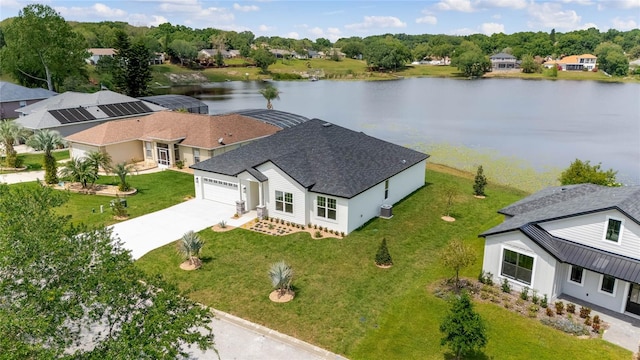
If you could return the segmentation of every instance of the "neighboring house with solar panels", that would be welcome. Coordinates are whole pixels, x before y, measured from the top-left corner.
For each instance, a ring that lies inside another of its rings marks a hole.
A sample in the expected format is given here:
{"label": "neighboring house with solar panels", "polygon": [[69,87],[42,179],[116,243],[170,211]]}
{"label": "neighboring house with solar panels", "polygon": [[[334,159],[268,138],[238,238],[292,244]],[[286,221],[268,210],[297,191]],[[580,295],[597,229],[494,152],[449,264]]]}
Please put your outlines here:
{"label": "neighboring house with solar panels", "polygon": [[[176,162],[181,161],[183,165],[188,166],[232,150],[256,140],[273,134],[293,123],[293,118],[301,122],[309,120],[303,117],[275,110],[266,110],[272,118],[267,121],[250,116],[234,113],[213,116],[170,111],[156,112],[150,115],[107,122],[77,133],[70,135],[65,138],[69,146],[71,158],[80,158],[92,151],[108,153],[114,163],[125,162],[144,162],[148,165],[156,165],[163,168],[176,167]],[[277,117],[282,117],[283,123],[278,122]],[[255,114],[261,114],[261,109]]]}
{"label": "neighboring house with solar panels", "polygon": [[147,115],[157,111],[166,110],[164,107],[107,90],[103,90],[95,93],[87,93],[67,92],[16,110],[22,115],[15,121],[27,129],[36,130],[49,129],[58,131],[63,137],[92,127],[105,122],[135,116]]}
{"label": "neighboring house with solar panels", "polygon": [[19,115],[16,110],[56,95],[58,93],[42,88],[29,88],[11,83],[2,81],[0,81],[0,119],[13,119],[18,117]]}
{"label": "neighboring house with solar panels", "polygon": [[[194,171],[194,181],[196,197],[236,206],[238,213],[256,209],[258,217],[269,216],[304,225],[312,223],[340,232],[349,233],[378,215],[391,216],[391,206],[424,185],[426,160],[428,155],[317,119],[313,119],[284,129],[272,135],[255,141],[236,149],[190,166]],[[256,114],[267,117],[276,111],[268,110]]]}
{"label": "neighboring house with solar panels", "polygon": [[509,281],[516,290],[526,287],[537,290],[539,295],[547,295],[550,301],[561,296],[576,302],[594,304],[618,313],[640,317],[640,186],[610,187],[588,184],[581,184],[547,188],[500,210],[505,217],[505,222],[479,235],[485,239],[483,271],[492,273],[496,282]]}
{"label": "neighboring house with solar panels", "polygon": [[190,96],[171,94],[161,95],[142,97],[138,98],[140,99],[169,109],[178,111],[183,110],[190,113],[201,114],[208,114],[209,112],[208,105],[200,100]]}

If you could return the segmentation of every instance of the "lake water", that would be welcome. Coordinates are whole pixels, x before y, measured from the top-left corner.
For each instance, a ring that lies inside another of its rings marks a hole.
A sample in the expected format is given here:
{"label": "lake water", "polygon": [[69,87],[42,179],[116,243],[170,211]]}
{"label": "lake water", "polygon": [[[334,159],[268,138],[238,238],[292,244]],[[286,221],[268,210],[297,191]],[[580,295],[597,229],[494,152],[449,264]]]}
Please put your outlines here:
{"label": "lake water", "polygon": [[[640,184],[640,84],[619,84],[588,81],[562,81],[507,79],[458,80],[435,78],[411,78],[402,80],[369,82],[359,81],[272,82],[281,92],[280,99],[273,102],[275,109],[299,114],[311,118],[318,118],[398,144],[413,146],[447,144],[445,149],[463,147],[479,152],[489,152],[492,156],[521,159],[540,172],[549,167],[560,169],[565,168],[576,158],[602,164],[605,169],[613,168],[618,171],[618,180],[626,184]],[[259,91],[266,84],[262,82],[226,82],[208,84],[202,87],[171,89],[175,93],[183,93],[199,98],[208,104],[210,113],[215,114],[250,108],[266,108],[266,102]]]}

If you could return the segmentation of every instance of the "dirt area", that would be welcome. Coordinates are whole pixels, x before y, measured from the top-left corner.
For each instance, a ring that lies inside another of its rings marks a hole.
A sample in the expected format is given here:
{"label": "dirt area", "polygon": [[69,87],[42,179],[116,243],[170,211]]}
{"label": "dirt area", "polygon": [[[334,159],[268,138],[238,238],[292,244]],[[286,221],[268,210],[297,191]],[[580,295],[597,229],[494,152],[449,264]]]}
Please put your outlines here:
{"label": "dirt area", "polygon": [[137,189],[133,188],[130,190],[125,192],[118,190],[118,186],[94,184],[93,186],[89,185],[87,188],[83,188],[81,183],[73,182],[61,182],[57,184],[49,185],[52,188],[58,190],[67,190],[71,192],[83,194],[98,195],[118,197],[124,197],[134,195],[137,191]]}
{"label": "dirt area", "polygon": [[243,225],[242,228],[258,232],[269,235],[278,236],[282,236],[292,234],[298,232],[307,232],[313,239],[328,238],[326,237],[342,239],[343,235],[335,231],[313,225],[307,225],[295,224],[272,218],[267,219],[269,220],[255,220]]}

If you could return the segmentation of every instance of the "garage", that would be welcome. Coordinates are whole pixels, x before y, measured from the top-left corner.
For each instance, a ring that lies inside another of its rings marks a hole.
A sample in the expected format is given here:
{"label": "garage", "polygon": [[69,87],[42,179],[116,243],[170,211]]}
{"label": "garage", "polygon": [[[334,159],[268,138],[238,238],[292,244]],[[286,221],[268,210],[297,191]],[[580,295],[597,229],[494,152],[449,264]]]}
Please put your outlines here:
{"label": "garage", "polygon": [[89,152],[93,152],[98,151],[98,147],[84,144],[74,143],[70,145],[70,157],[73,158],[82,158],[86,157]]}
{"label": "garage", "polygon": [[239,199],[238,187],[238,183],[213,178],[203,177],[203,198],[209,200],[231,205],[235,205],[235,201]]}

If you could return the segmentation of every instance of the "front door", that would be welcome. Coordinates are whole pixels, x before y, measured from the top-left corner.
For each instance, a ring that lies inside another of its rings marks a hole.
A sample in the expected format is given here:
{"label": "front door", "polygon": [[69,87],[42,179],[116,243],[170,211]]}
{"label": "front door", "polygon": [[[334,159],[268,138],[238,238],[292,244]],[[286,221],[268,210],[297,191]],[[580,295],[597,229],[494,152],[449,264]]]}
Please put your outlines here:
{"label": "front door", "polygon": [[160,146],[163,145],[167,145],[165,144],[158,144],[158,164],[162,166],[170,166],[169,150],[168,148],[162,147]]}
{"label": "front door", "polygon": [[631,288],[630,286],[627,302],[626,309],[627,312],[637,315],[640,315],[640,284],[632,284]]}

